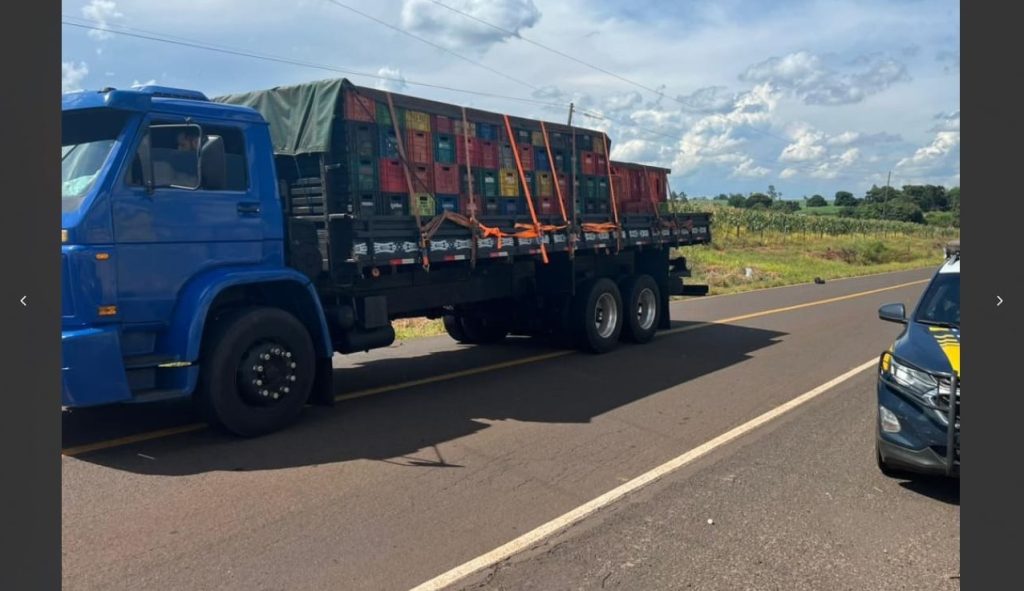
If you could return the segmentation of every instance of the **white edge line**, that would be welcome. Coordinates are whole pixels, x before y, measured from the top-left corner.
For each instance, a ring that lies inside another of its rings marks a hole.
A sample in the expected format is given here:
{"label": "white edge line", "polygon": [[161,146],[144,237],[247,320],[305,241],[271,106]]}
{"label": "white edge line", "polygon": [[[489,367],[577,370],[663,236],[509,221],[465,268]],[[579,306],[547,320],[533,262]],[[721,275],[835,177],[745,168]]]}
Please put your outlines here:
{"label": "white edge line", "polygon": [[480,570],[494,565],[532,546],[563,529],[576,523],[598,510],[703,456],[816,397],[878,363],[876,357],[813,389],[674,458],[574,509],[488,552],[415,587],[410,591],[434,591],[442,589]]}

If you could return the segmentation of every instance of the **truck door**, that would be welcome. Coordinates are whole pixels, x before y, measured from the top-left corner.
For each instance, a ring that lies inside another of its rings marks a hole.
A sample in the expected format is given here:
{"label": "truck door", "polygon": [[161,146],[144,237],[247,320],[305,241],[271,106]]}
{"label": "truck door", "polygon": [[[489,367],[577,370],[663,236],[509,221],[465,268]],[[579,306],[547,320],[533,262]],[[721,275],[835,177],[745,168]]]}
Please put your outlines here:
{"label": "truck door", "polygon": [[247,159],[246,129],[243,124],[165,119],[153,116],[142,129],[135,150],[135,155],[122,183],[118,183],[111,202],[118,274],[118,305],[122,322],[129,323],[165,322],[169,318],[181,287],[196,274],[215,266],[259,264],[264,258],[264,228],[259,196],[252,180]]}

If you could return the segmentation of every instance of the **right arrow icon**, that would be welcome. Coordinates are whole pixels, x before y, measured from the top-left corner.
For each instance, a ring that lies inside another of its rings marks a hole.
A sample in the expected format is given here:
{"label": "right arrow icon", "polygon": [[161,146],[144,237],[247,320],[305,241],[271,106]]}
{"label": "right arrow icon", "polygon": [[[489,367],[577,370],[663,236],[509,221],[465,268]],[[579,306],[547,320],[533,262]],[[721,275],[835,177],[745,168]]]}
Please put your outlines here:
{"label": "right arrow icon", "polygon": [[1001,305],[1003,303],[1003,299],[999,296],[998,295],[996,296],[997,300],[997,307]]}

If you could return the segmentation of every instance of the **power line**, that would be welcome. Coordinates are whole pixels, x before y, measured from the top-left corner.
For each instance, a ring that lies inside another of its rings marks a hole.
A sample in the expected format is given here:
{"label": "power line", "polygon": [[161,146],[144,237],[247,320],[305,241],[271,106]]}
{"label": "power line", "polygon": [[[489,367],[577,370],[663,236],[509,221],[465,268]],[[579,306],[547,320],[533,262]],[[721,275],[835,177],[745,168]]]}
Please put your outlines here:
{"label": "power line", "polygon": [[271,55],[257,53],[247,50],[216,45],[163,34],[120,26],[111,29],[111,25],[101,26],[70,22],[74,17],[65,17],[61,24],[77,28],[101,31],[108,33],[174,45],[279,63],[322,70],[380,80],[395,82],[492,98],[497,98],[556,108],[564,108],[568,103],[556,103],[534,99],[470,90],[394,77],[385,76],[343,68],[336,66],[298,60]]}
{"label": "power line", "polygon": [[[561,109],[572,103],[558,103],[492,93],[476,91],[352,70],[336,66],[298,60],[221,45],[217,45],[152,31],[119,25],[104,24],[100,26],[71,21],[97,22],[62,14],[62,24],[73,27],[92,30],[157,42],[272,62],[340,73],[374,79],[487,97],[514,101]],[[603,120],[648,134],[679,141],[680,137],[649,129],[631,122],[623,122],[592,111],[576,108],[577,112],[594,119]],[[770,163],[747,156],[748,161],[769,166],[778,166],[778,162]],[[799,164],[787,167],[800,169]]]}
{"label": "power line", "polygon": [[[519,33],[502,27],[448,5],[438,0],[428,0],[432,3],[496,30],[580,64],[652,93],[662,98],[667,98],[685,106],[689,106],[682,99],[668,95],[661,91],[624,77],[616,73],[536,41],[523,36]],[[769,132],[755,128],[750,128],[755,132],[788,143],[791,141]]]}
{"label": "power line", "polygon": [[397,32],[422,42],[462,60],[509,80],[528,87],[534,90],[538,90],[538,87],[528,82],[516,78],[471,58],[462,55],[441,45],[389,23],[362,11],[336,0],[326,0],[330,3],[364,17]]}
{"label": "power line", "polygon": [[523,36],[519,33],[499,26],[436,0],[429,0],[430,2],[503,33],[519,39],[523,41],[600,72],[663,97],[670,98],[660,91],[631,80],[611,71],[580,59],[549,46]]}

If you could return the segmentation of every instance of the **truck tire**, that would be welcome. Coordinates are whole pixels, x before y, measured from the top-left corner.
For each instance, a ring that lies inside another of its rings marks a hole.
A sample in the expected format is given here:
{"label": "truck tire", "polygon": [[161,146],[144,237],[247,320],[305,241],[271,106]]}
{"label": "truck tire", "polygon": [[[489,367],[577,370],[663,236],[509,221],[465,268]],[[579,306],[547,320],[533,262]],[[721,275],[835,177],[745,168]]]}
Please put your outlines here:
{"label": "truck tire", "polygon": [[452,338],[463,344],[492,344],[500,341],[508,335],[508,329],[505,324],[492,318],[476,316],[453,316],[445,315],[444,320],[445,329]]}
{"label": "truck tire", "polygon": [[442,319],[445,330],[452,339],[460,343],[467,343],[467,337],[462,325],[460,316],[450,315],[444,315]]}
{"label": "truck tire", "polygon": [[653,339],[658,328],[661,312],[661,300],[660,291],[657,284],[650,275],[634,275],[626,279],[621,286],[621,291],[624,303],[624,316],[622,334],[622,339],[636,343],[647,343]]}
{"label": "truck tire", "polygon": [[573,305],[571,322],[578,346],[583,350],[599,354],[609,352],[617,346],[623,323],[622,297],[617,286],[611,279],[600,278],[585,282],[578,290]]}
{"label": "truck tire", "polygon": [[289,313],[275,308],[257,307],[238,311],[217,320],[204,338],[196,403],[201,413],[210,421],[239,436],[252,437],[278,430],[296,419],[309,398],[313,385],[316,361],[312,340],[303,324]]}

